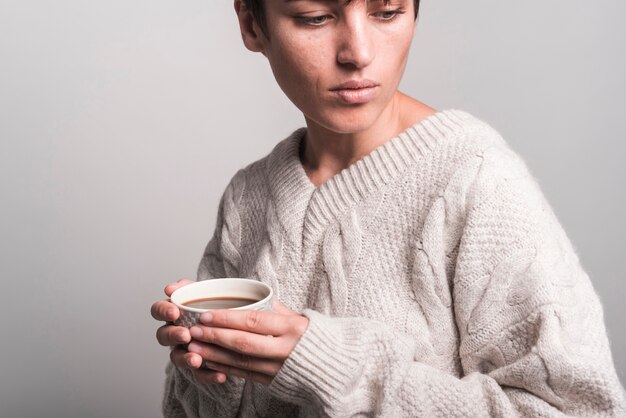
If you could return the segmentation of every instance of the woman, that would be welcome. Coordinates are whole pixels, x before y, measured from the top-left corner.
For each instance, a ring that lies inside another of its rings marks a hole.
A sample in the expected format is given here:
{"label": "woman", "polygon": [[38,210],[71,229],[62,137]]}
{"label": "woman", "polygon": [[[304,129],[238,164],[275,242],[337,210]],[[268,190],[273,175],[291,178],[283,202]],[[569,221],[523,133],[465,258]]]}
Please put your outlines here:
{"label": "woman", "polygon": [[[170,325],[179,315],[177,308],[166,300],[153,304],[154,318],[169,322],[156,332],[160,344],[173,347],[163,407],[165,416],[220,417],[365,416],[621,416],[626,413],[624,395],[614,369],[599,302],[567,238],[523,162],[492,128],[466,112],[455,110],[438,111],[397,91],[414,33],[419,1],[235,0],[244,46],[267,57],[279,86],[305,116],[306,126],[278,144],[268,156],[235,174],[220,203],[216,229],[199,267],[198,280],[220,277],[253,277],[271,285],[278,297],[274,312],[216,311],[190,330]],[[188,281],[168,285],[167,295]]]}

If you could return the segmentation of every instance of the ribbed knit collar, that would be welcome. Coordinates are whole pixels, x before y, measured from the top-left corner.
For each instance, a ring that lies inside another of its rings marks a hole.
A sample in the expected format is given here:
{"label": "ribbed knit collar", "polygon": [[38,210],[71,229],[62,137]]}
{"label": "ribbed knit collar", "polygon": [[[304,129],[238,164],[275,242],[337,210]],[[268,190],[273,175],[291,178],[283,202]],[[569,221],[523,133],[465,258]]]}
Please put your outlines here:
{"label": "ribbed knit collar", "polygon": [[434,148],[467,128],[470,121],[480,122],[469,114],[460,110],[450,109],[435,113],[402,132],[337,174],[320,186],[316,188],[306,174],[300,160],[299,154],[300,144],[306,133],[306,128],[299,129],[277,145],[268,158],[268,174],[277,215],[287,234],[294,243],[299,243],[317,234],[327,226],[330,220],[338,218],[363,199],[400,176],[407,168],[420,160]]}

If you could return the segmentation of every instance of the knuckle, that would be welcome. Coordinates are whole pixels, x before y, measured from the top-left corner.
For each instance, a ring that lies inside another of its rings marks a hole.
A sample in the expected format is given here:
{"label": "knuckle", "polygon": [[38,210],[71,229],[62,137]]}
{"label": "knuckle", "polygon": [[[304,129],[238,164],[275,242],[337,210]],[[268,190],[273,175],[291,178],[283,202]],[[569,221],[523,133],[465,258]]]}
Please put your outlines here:
{"label": "knuckle", "polygon": [[260,312],[256,311],[250,311],[246,317],[246,326],[251,329],[256,329],[259,325],[261,321],[261,316]]}
{"label": "knuckle", "polygon": [[243,336],[244,337],[239,337],[234,340],[233,343],[235,350],[241,353],[247,354],[250,352],[251,346],[250,340],[247,337]]}
{"label": "knuckle", "polygon": [[208,343],[215,343],[217,339],[214,330],[210,328],[204,327],[202,327],[202,340]]}
{"label": "knuckle", "polygon": [[238,368],[246,370],[250,368],[251,364],[251,360],[249,356],[245,355],[242,355],[237,358],[235,366]]}
{"label": "knuckle", "polygon": [[172,327],[167,325],[165,325],[157,330],[157,339],[162,346],[169,346],[174,345],[172,338],[171,331]]}
{"label": "knuckle", "polygon": [[178,318],[177,312],[178,310],[175,305],[169,302],[165,301],[161,303],[160,311],[160,315],[163,319],[168,321],[172,321]]}
{"label": "knuckle", "polygon": [[178,330],[174,327],[172,326],[168,326],[168,327],[164,332],[164,336],[163,338],[166,345],[174,346],[174,345],[178,344],[179,340],[179,334]]}
{"label": "knuckle", "polygon": [[164,309],[164,304],[166,303],[162,300],[155,302],[151,307],[151,312],[153,317],[158,320],[166,320],[165,315],[166,309]]}

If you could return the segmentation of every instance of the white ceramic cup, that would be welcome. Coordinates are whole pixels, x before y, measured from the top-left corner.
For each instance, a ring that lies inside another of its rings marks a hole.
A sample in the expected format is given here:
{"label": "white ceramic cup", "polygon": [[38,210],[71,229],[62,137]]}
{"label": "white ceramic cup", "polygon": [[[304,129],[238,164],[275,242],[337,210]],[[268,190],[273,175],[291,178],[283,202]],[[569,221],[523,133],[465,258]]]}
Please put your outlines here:
{"label": "white ceramic cup", "polygon": [[199,322],[199,318],[201,314],[211,309],[202,309],[185,306],[184,303],[199,299],[210,298],[230,297],[252,299],[258,301],[241,307],[231,308],[233,310],[246,310],[271,311],[273,292],[271,288],[266,284],[256,280],[240,278],[221,278],[217,279],[210,279],[192,283],[179,288],[171,294],[170,299],[180,310],[180,317],[175,321],[175,325],[184,326],[188,328]]}

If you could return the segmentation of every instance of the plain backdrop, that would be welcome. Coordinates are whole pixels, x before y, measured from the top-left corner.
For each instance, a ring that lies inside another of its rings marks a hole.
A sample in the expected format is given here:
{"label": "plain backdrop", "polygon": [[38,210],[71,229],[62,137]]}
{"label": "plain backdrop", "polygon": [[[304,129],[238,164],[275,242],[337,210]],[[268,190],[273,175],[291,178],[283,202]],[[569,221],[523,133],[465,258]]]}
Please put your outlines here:
{"label": "plain backdrop", "polygon": [[[154,336],[157,324],[149,315],[150,304],[161,297],[164,284],[182,277],[193,278],[204,247],[214,227],[217,204],[227,182],[238,169],[268,153],[275,144],[304,122],[276,85],[264,57],[244,50],[230,0],[134,0],[82,1],[0,0],[0,253],[2,333],[0,352],[0,417],[157,417],[168,350],[157,345]],[[626,2],[619,0],[581,1],[423,0],[418,28],[402,90],[438,109],[455,108],[466,110],[494,126],[529,165],[569,235],[602,300],[615,362],[622,381],[626,378],[626,338],[620,325],[625,320],[626,254],[625,83]]]}

